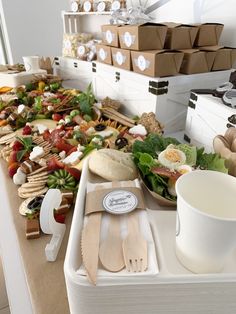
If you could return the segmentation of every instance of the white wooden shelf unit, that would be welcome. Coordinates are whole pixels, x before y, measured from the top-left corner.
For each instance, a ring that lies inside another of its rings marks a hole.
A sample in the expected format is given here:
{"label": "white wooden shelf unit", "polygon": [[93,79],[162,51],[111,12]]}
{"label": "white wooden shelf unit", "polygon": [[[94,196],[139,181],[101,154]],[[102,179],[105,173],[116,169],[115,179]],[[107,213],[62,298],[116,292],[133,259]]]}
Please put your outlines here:
{"label": "white wooden shelf unit", "polygon": [[68,34],[81,33],[79,32],[91,33],[93,34],[95,38],[101,38],[101,33],[100,29],[101,25],[105,24],[109,24],[110,18],[110,12],[78,12],[62,11],[63,27],[63,32]]}

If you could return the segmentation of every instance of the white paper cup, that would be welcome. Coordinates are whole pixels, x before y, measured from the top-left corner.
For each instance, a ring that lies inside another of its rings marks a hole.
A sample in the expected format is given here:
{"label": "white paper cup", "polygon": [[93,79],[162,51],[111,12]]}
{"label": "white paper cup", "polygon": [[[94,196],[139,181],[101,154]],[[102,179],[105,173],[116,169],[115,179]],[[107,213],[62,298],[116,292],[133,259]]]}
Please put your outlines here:
{"label": "white paper cup", "polygon": [[176,182],[177,202],[176,246],[176,254],[180,262],[187,268],[193,272],[198,273],[210,273],[219,272],[223,270],[226,258],[230,255],[236,246],[236,178],[223,173],[205,170],[197,170],[181,176]]}
{"label": "white paper cup", "polygon": [[23,60],[26,72],[32,72],[36,71],[40,69],[39,64],[39,56],[26,56],[21,58],[23,58]]}

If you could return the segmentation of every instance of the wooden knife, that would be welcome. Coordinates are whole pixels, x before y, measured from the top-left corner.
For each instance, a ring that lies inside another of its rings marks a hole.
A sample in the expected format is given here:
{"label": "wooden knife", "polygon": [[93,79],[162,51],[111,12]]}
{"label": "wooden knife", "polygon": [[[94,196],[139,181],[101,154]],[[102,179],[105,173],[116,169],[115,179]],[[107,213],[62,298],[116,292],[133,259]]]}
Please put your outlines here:
{"label": "wooden knife", "polygon": [[89,215],[88,218],[87,224],[85,226],[82,231],[81,244],[81,248],[83,263],[86,270],[89,281],[93,284],[96,285],[97,278],[98,260],[99,247],[100,235],[100,230],[102,213],[100,212],[96,212]]}
{"label": "wooden knife", "polygon": [[[85,267],[89,281],[93,284],[96,285],[97,278],[98,260],[99,249],[100,235],[101,220],[102,216],[102,212],[95,212],[88,215],[87,222],[82,231],[81,240],[81,250],[84,267]],[[102,189],[103,187],[102,185],[98,185],[95,189],[96,190]]]}

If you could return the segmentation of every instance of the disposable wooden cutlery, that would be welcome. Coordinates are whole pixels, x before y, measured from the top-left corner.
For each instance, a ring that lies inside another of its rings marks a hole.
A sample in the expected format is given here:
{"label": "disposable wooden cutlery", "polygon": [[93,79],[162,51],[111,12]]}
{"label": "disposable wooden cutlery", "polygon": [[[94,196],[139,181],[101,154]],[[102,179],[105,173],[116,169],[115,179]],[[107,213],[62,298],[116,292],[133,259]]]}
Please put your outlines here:
{"label": "disposable wooden cutlery", "polygon": [[[97,276],[98,262],[99,245],[100,237],[100,230],[102,213],[100,212],[96,212],[89,215],[88,214],[88,218],[87,222],[82,231],[81,240],[81,250],[83,262],[88,276],[89,281],[93,284],[96,285]],[[100,186],[96,187],[95,191],[96,190],[102,189],[102,188],[101,184]]]}
{"label": "disposable wooden cutlery", "polygon": [[122,245],[122,241],[120,231],[120,216],[112,214],[110,214],[109,217],[109,225],[108,232],[106,237],[102,242],[100,246],[99,253],[100,260],[104,268],[112,272],[117,272],[123,269],[125,266],[123,255]]}
{"label": "disposable wooden cutlery", "polygon": [[127,237],[123,241],[123,252],[125,263],[126,269],[130,272],[144,272],[147,268],[147,242],[144,238],[140,231],[139,220],[139,213],[137,209],[127,215],[127,219],[128,233]]}

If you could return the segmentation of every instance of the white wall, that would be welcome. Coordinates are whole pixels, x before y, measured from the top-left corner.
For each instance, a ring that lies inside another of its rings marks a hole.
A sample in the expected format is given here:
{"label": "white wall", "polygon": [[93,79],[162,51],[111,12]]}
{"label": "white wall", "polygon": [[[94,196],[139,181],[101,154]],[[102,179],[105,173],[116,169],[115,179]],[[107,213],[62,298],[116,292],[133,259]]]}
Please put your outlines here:
{"label": "white wall", "polygon": [[21,56],[28,55],[53,56],[61,55],[62,45],[62,34],[63,30],[62,25],[61,11],[69,8],[69,0],[2,0],[3,11],[5,19],[14,62],[22,62]]}

